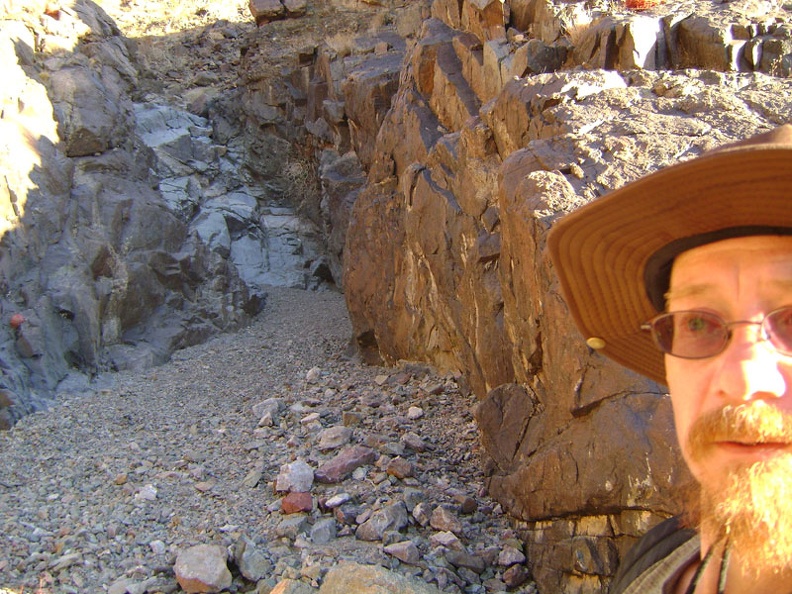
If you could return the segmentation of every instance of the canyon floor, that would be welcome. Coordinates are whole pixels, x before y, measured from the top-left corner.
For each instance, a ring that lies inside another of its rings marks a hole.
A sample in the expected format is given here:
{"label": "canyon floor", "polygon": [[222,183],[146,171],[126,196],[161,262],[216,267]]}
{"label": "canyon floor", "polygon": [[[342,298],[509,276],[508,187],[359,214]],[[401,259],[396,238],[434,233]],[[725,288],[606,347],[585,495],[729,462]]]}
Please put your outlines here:
{"label": "canyon floor", "polygon": [[[180,591],[173,569],[178,553],[199,544],[217,544],[232,550],[243,542],[259,556],[258,574],[246,577],[232,560],[233,592],[269,592],[279,581],[291,579],[317,589],[328,570],[342,561],[380,565],[453,592],[503,591],[525,580],[524,558],[507,518],[484,491],[473,398],[460,389],[456,379],[415,364],[384,368],[361,365],[349,351],[350,328],[341,294],[273,288],[264,312],[246,329],[179,352],[170,363],[141,374],[121,373],[101,377],[93,394],[65,396],[57,407],[23,418],[12,430],[0,434],[0,527],[0,592],[73,593],[109,591],[115,594]],[[309,512],[286,513],[284,483],[294,482],[299,460],[314,469],[318,479],[329,462],[354,449],[371,452],[368,462],[348,474],[309,482]],[[533,592],[533,585],[526,581],[517,592]]]}

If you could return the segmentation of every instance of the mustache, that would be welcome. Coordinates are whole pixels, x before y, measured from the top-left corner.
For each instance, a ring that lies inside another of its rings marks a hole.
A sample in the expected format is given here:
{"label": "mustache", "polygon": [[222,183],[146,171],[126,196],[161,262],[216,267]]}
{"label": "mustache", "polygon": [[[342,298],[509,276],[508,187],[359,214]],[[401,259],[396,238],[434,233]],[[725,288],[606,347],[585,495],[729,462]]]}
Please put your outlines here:
{"label": "mustache", "polygon": [[737,405],[728,405],[720,409],[703,414],[692,424],[688,437],[689,450],[694,457],[700,457],[708,446],[716,442],[728,441],[747,444],[772,443],[792,443],[792,415],[762,401],[757,401],[752,403]]}

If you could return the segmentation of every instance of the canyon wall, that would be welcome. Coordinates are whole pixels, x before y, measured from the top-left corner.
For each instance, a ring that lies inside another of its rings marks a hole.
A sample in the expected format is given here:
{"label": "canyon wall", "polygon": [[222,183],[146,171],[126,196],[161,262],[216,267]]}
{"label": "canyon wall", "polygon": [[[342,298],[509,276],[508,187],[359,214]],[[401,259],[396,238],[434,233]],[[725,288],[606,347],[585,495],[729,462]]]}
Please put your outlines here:
{"label": "canyon wall", "polygon": [[477,415],[488,466],[490,491],[519,522],[535,579],[543,592],[603,592],[626,549],[648,528],[680,509],[673,492],[689,478],[676,448],[670,406],[664,388],[622,369],[587,349],[571,322],[544,248],[547,232],[558,217],[650,171],[792,119],[792,40],[785,13],[759,14],[737,4],[697,4],[637,13],[616,6],[606,15],[580,5],[547,2],[435,0],[404,46],[380,33],[367,50],[344,56],[322,48],[305,67],[305,126],[321,151],[324,201],[332,205],[335,270],[343,269],[343,284],[360,352],[370,361],[422,360],[463,377],[480,399]]}
{"label": "canyon wall", "polygon": [[[236,117],[223,112],[221,100],[213,110],[195,113],[166,104],[141,91],[143,81],[135,41],[125,38],[110,17],[90,0],[75,0],[61,3],[8,1],[0,4],[0,70],[5,83],[0,92],[0,427],[6,429],[22,416],[53,404],[58,394],[78,395],[99,388],[94,381],[105,371],[146,369],[166,361],[173,351],[243,327],[264,306],[267,285],[313,288],[324,283],[319,232],[286,205],[275,204],[274,195],[244,168],[250,146],[232,124]],[[234,38],[222,23],[210,31],[217,39]]]}

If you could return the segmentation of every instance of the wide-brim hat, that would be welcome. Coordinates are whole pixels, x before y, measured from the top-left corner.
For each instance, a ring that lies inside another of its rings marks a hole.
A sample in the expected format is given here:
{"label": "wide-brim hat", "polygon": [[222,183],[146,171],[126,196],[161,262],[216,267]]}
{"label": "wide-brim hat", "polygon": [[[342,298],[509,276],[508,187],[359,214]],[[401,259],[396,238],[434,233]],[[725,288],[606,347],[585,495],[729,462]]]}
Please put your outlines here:
{"label": "wide-brim hat", "polygon": [[676,255],[688,249],[730,237],[769,234],[792,235],[792,125],[787,124],[764,134],[705,153],[701,156],[663,169],[620,188],[582,207],[559,220],[549,233],[548,242],[551,258],[570,312],[588,345],[621,364],[665,385],[664,356],[641,325],[663,309],[671,266]]}

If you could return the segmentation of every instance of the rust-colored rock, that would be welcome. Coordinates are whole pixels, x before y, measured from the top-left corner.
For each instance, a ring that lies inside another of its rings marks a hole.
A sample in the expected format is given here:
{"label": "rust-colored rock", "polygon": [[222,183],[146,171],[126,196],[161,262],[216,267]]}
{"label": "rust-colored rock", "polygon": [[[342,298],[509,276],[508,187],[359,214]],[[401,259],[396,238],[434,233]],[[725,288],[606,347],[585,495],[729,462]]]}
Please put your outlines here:
{"label": "rust-colored rock", "polygon": [[25,321],[25,317],[20,313],[16,313],[11,316],[9,323],[10,327],[15,330],[21,327]]}
{"label": "rust-colored rock", "polygon": [[281,509],[284,514],[291,514],[303,512],[310,512],[313,508],[313,497],[311,493],[301,492],[291,492],[281,500]]}

